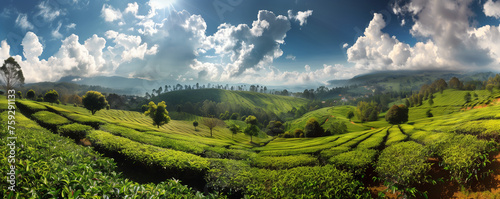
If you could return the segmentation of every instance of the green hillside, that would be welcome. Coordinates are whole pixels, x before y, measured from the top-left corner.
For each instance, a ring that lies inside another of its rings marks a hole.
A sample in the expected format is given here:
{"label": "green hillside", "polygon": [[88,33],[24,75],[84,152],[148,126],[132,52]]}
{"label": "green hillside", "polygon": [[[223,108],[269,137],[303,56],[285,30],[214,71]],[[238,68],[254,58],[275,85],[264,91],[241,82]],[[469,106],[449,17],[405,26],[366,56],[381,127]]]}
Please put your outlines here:
{"label": "green hillside", "polygon": [[[19,184],[26,190],[35,190],[35,195],[18,195],[17,197],[41,197],[52,189],[50,197],[63,198],[80,194],[83,198],[98,195],[118,198],[135,196],[155,198],[170,194],[181,197],[194,198],[214,197],[293,198],[305,194],[313,198],[365,198],[378,195],[383,189],[373,191],[372,187],[390,184],[414,190],[405,194],[421,194],[431,190],[425,187],[447,186],[450,182],[465,186],[485,175],[500,175],[496,170],[486,173],[493,160],[487,155],[495,150],[500,134],[500,92],[474,91],[477,95],[467,104],[463,96],[468,92],[448,89],[442,93],[436,93],[432,107],[426,101],[422,106],[409,108],[410,120],[407,124],[390,125],[383,119],[384,113],[379,114],[379,121],[360,123],[355,117],[352,124],[346,117],[347,112],[356,108],[352,106],[328,107],[309,112],[297,119],[285,123],[288,129],[303,128],[308,118],[316,117],[325,129],[335,121],[345,122],[349,132],[345,134],[313,138],[281,138],[267,136],[262,132],[250,142],[250,138],[241,132],[233,135],[226,126],[215,127],[212,138],[207,127],[200,124],[195,131],[192,120],[202,120],[202,117],[183,113],[171,112],[177,118],[159,128],[153,126],[150,118],[139,112],[116,110],[100,110],[94,115],[82,107],[25,100],[17,100],[16,133],[23,141],[23,146],[18,153],[25,182]],[[209,99],[220,102],[241,102],[248,106],[265,108],[269,110],[283,110],[307,103],[308,100],[246,92],[215,90],[206,90],[216,92]],[[4,96],[0,99],[2,124],[7,124],[6,100]],[[194,91],[177,91],[168,94],[180,97],[188,97]],[[225,120],[226,125],[235,124],[245,129],[246,123],[240,120]],[[197,192],[182,185],[188,185],[198,190],[208,187],[208,195]],[[97,190],[94,179],[101,179],[110,186],[98,185]],[[432,172],[447,173],[440,179],[434,177]],[[0,161],[2,168],[9,168],[5,157]],[[430,107],[435,117],[428,117],[424,114]],[[52,161],[54,152],[60,158],[53,164],[47,164]],[[7,136],[7,127],[3,125],[2,138]],[[135,173],[125,172],[132,170],[137,172],[138,168],[146,173]],[[423,176],[428,176],[432,181],[423,180]],[[5,188],[5,182],[0,182],[0,187]],[[192,96],[199,101],[204,97]],[[144,192],[133,192],[139,188]],[[7,144],[3,138],[0,144]],[[429,198],[440,197],[431,194]],[[275,103],[280,108],[272,108]],[[4,146],[2,153],[8,152]],[[181,183],[170,179],[180,179]]]}
{"label": "green hillside", "polygon": [[178,105],[190,102],[193,104],[197,103],[201,103],[208,100],[218,103],[227,103],[230,108],[235,110],[235,109],[243,107],[253,110],[260,109],[272,112],[278,115],[280,113],[290,111],[293,107],[297,108],[306,104],[310,101],[306,99],[285,96],[281,96],[261,93],[244,91],[232,91],[217,89],[199,89],[197,90],[187,90],[175,91],[162,94],[151,99],[155,102],[164,101],[167,103],[167,107],[172,109]]}

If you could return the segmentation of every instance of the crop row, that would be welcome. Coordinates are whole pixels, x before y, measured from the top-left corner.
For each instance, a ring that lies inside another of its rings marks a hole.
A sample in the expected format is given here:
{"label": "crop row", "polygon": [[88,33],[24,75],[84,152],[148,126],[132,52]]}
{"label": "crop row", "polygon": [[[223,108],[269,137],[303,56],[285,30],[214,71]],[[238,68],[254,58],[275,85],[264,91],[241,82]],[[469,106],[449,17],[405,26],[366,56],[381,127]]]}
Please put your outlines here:
{"label": "crop row", "polygon": [[320,152],[321,157],[325,159],[329,159],[332,157],[345,152],[349,151],[352,147],[354,145],[358,144],[369,136],[370,136],[376,133],[385,132],[383,129],[374,129],[376,130],[371,130],[360,132],[351,133],[345,134],[337,140],[334,143],[331,147],[325,150],[321,151],[321,154]]}
{"label": "crop row", "polygon": [[387,133],[388,131],[384,129],[375,134],[371,136],[367,139],[363,141],[357,145],[357,148],[362,149],[373,149],[379,147],[382,143],[387,135]]}
{"label": "crop row", "polygon": [[140,163],[146,166],[155,167],[161,167],[174,170],[202,171],[208,168],[209,164],[208,160],[199,156],[183,152],[140,143],[126,138],[121,137],[99,130],[95,130],[88,134],[89,140],[99,149],[112,153],[117,153],[129,160],[138,163]]}
{"label": "crop row", "polygon": [[386,142],[386,146],[389,146],[393,144],[401,142],[407,139],[408,136],[403,133],[398,126],[393,126],[388,130],[389,134]]}
{"label": "crop row", "polygon": [[48,108],[44,106],[32,101],[26,100],[16,100],[16,106],[23,111],[26,111],[27,114],[32,114],[38,111],[46,111],[47,109]]}
{"label": "crop row", "polygon": [[352,173],[338,169],[332,165],[309,167],[298,167],[290,169],[278,170],[273,170],[253,168],[239,161],[225,160],[212,161],[211,168],[208,173],[206,178],[210,187],[220,191],[240,191],[250,198],[347,198],[369,198],[369,193],[363,186],[361,182],[357,181]]}
{"label": "crop row", "polygon": [[[119,198],[173,198],[177,197],[194,198],[201,198],[206,197],[201,194],[175,180],[169,180],[156,184],[141,184],[128,180],[120,173],[116,173],[116,165],[111,158],[103,157],[90,148],[77,145],[73,140],[54,134],[40,126],[35,122],[27,118],[22,114],[16,114],[16,123],[17,148],[15,164],[17,176],[22,176],[16,183],[16,192],[9,192],[7,188],[8,184],[5,180],[0,181],[0,195],[6,198]],[[6,111],[0,115],[0,144],[4,146],[7,144],[7,130],[4,125],[6,116]],[[10,165],[5,155],[0,160],[0,172],[6,174]],[[0,147],[0,153],[8,154],[8,147]]]}
{"label": "crop row", "polygon": [[301,166],[313,166],[318,164],[318,162],[317,158],[307,154],[300,154],[302,155],[282,156],[265,156],[259,157],[252,161],[252,166],[259,167],[259,168],[276,169],[288,169]]}
{"label": "crop row", "polygon": [[41,111],[34,113],[32,116],[32,118],[44,127],[49,129],[53,131],[53,132],[57,132],[57,128],[60,126],[71,123],[71,121],[67,119],[66,118],[52,112],[46,111]]}

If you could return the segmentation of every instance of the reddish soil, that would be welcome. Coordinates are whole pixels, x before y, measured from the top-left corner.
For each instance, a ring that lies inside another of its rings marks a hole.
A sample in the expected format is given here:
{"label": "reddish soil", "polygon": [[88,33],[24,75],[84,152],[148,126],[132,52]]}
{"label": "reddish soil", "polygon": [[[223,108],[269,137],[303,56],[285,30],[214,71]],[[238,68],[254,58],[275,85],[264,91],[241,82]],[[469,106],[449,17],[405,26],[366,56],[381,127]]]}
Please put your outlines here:
{"label": "reddish soil", "polygon": [[84,146],[90,146],[93,144],[86,138],[82,139],[81,139],[79,143],[80,144]]}
{"label": "reddish soil", "polygon": [[[484,108],[488,106],[489,104],[482,104],[484,105],[480,105],[472,107],[463,108],[460,110],[468,110],[475,109]],[[498,99],[493,100],[490,104],[495,104],[500,103],[500,98],[496,98]]]}

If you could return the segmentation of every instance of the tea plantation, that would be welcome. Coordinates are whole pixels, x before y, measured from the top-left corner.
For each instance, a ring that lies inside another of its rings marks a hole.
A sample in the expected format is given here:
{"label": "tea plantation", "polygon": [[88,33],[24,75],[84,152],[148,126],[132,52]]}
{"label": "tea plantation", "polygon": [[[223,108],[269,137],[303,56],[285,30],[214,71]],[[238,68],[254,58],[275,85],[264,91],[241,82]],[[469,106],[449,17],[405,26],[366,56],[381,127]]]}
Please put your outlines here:
{"label": "tea plantation", "polygon": [[[28,198],[263,198],[359,198],[382,197],[391,192],[402,197],[428,197],[429,187],[445,186],[452,182],[464,187],[470,187],[493,174],[491,166],[492,156],[497,150],[500,137],[500,103],[495,99],[500,98],[500,93],[489,95],[478,90],[478,97],[470,102],[462,101],[464,92],[449,89],[435,95],[435,103],[410,108],[409,123],[392,126],[382,119],[374,122],[359,123],[356,119],[352,124],[346,116],[348,111],[356,109],[351,106],[328,107],[309,112],[294,120],[285,122],[287,129],[303,128],[308,118],[315,117],[325,129],[336,120],[347,123],[348,133],[316,138],[288,138],[272,137],[261,131],[250,143],[250,138],[242,133],[232,134],[227,127],[216,127],[211,138],[209,129],[204,125],[193,128],[193,121],[203,117],[179,113],[176,117],[185,120],[174,120],[158,128],[152,125],[152,119],[139,112],[116,110],[102,110],[93,115],[87,110],[81,107],[23,100],[16,100],[16,143],[17,192],[8,192],[6,180],[0,182],[3,197]],[[0,144],[6,147],[8,134],[6,97],[0,99],[2,130]],[[303,100],[271,107],[280,97],[251,106],[263,106],[272,111],[288,110],[293,103],[304,104]],[[231,92],[222,99],[212,99],[222,101],[231,98],[247,103],[246,99],[252,98],[248,92]],[[0,171],[7,173],[9,162],[5,155],[0,160]],[[247,125],[239,120],[225,120],[226,125],[237,124],[242,129]],[[428,117],[424,114],[430,108],[435,117]],[[442,172],[443,176],[432,176],[433,172]],[[2,147],[1,152],[6,155],[9,149]],[[480,108],[471,108],[479,105],[485,105]],[[372,188],[378,186],[385,187],[381,189]]]}

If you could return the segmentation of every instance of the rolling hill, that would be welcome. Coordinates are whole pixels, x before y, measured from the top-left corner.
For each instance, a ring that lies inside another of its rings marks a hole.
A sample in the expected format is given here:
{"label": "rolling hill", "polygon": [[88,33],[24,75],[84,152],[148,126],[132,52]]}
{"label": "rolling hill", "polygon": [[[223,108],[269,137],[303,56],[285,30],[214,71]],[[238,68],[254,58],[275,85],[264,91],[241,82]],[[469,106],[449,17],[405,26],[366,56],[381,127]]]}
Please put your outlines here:
{"label": "rolling hill", "polygon": [[196,90],[183,90],[164,93],[151,99],[153,101],[157,103],[161,101],[165,101],[169,110],[173,110],[174,107],[190,102],[193,104],[198,103],[203,103],[206,99],[218,103],[226,103],[234,110],[240,107],[244,107],[254,111],[261,109],[267,112],[271,112],[277,115],[281,113],[290,111],[294,107],[299,107],[305,105],[310,101],[306,99],[286,96],[282,96],[260,93],[244,91],[232,91],[217,89],[200,89]]}

